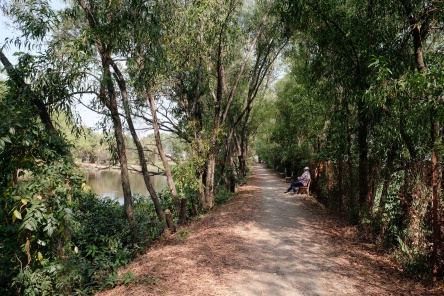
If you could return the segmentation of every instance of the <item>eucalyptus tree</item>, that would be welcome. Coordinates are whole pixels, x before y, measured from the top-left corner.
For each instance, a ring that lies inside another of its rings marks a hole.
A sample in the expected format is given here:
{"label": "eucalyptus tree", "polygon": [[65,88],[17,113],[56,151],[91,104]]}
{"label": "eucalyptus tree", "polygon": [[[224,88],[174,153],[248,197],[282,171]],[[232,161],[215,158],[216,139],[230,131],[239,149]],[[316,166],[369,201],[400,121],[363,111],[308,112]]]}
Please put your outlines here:
{"label": "eucalyptus tree", "polygon": [[[442,60],[439,45],[443,9],[441,1],[342,1],[308,1],[284,1],[283,18],[289,33],[295,33],[294,50],[299,53],[290,59],[305,59],[306,67],[298,69],[293,66],[296,75],[304,75],[308,81],[301,84],[312,100],[326,109],[325,118],[313,117],[326,123],[313,129],[321,136],[321,149],[312,149],[321,160],[338,162],[338,180],[332,180],[339,188],[339,207],[351,212],[358,206],[362,224],[375,223],[393,244],[400,244],[408,252],[409,260],[416,260],[426,253],[427,237],[426,230],[420,228],[423,222],[433,228],[432,261],[436,266],[441,248],[439,220],[440,194],[439,182],[441,160],[438,147],[442,145],[440,129],[443,114],[437,106],[442,95],[440,84]],[[287,143],[289,135],[283,128],[289,122],[284,121],[276,126],[275,140],[277,145]],[[429,211],[423,210],[426,204],[431,204],[432,225],[426,222]],[[280,116],[284,117],[290,104],[283,100]],[[359,187],[354,186],[354,168],[357,164]],[[342,194],[348,194],[348,203],[343,204]],[[432,180],[427,180],[425,171],[429,172]],[[358,198],[353,197],[355,190],[359,190]],[[433,163],[430,171],[427,164],[429,160]],[[332,196],[337,193],[327,190]],[[422,246],[415,249],[411,245]],[[342,165],[345,159],[348,166]],[[349,187],[345,190],[343,183]],[[429,198],[426,193],[431,190]],[[303,56],[304,51],[310,53]],[[278,133],[280,127],[283,134]]]}
{"label": "eucalyptus tree", "polygon": [[431,67],[427,67],[424,47],[433,29],[441,25],[444,14],[444,6],[441,1],[416,1],[400,0],[404,11],[404,16],[409,22],[414,55],[414,60],[417,71],[425,77],[425,84],[423,86],[425,90],[424,95],[428,95],[430,99],[426,100],[427,108],[430,113],[430,133],[429,146],[431,150],[432,202],[432,226],[433,232],[431,261],[433,270],[434,280],[437,281],[439,276],[442,272],[443,267],[439,257],[439,251],[442,247],[441,235],[442,213],[440,214],[441,203],[442,157],[440,150],[443,146],[440,126],[443,119],[442,113],[437,110],[435,105],[443,95],[443,90],[439,86],[437,90],[433,85],[438,81],[442,83],[440,70],[437,71]]}
{"label": "eucalyptus tree", "polygon": [[[131,191],[129,182],[125,144],[122,124],[119,113],[117,100],[118,94],[112,82],[113,78],[111,67],[116,66],[112,56],[112,44],[108,44],[109,40],[102,29],[111,28],[114,24],[107,23],[105,15],[111,17],[113,8],[117,8],[118,4],[108,11],[100,5],[93,4],[91,8],[83,1],[77,1],[78,7],[67,8],[62,12],[56,12],[47,1],[31,1],[22,2],[12,1],[10,5],[12,15],[18,19],[24,34],[33,35],[38,38],[43,38],[47,32],[53,32],[53,39],[48,42],[48,54],[52,54],[51,58],[56,66],[47,68],[47,72],[55,69],[54,74],[50,82],[58,82],[60,87],[71,86],[70,92],[64,95],[72,99],[78,94],[92,93],[97,95],[103,103],[109,110],[114,127],[114,134],[117,144],[117,153],[121,167],[121,173],[127,219],[132,230],[133,243],[137,241],[137,231],[132,206]],[[68,84],[68,81],[57,81],[57,77],[63,77],[65,73],[76,78]],[[99,76],[97,88],[89,83],[88,78],[91,72],[90,78]],[[100,62],[97,66],[92,62],[95,57],[100,57]],[[91,45],[94,45],[99,53],[96,55]],[[62,95],[56,98],[62,102]],[[95,76],[99,71],[103,72]],[[70,102],[69,106],[74,105]]]}
{"label": "eucalyptus tree", "polygon": [[[53,26],[59,22],[58,14],[45,2],[31,1],[26,3],[11,1],[2,7],[23,35],[2,45],[0,51],[0,59],[5,68],[7,77],[7,90],[1,100],[0,153],[1,171],[0,192],[2,240],[2,247],[6,252],[1,257],[2,265],[8,273],[1,273],[1,293],[28,294],[37,283],[36,276],[44,284],[46,291],[54,291],[54,287],[45,286],[53,280],[48,276],[49,270],[60,269],[60,263],[66,263],[70,233],[70,206],[74,193],[81,190],[81,178],[74,167],[69,145],[56,121],[56,114],[60,112],[67,115],[66,120],[75,120],[72,94],[75,88],[79,73],[70,71],[75,63],[68,60],[58,59],[60,53],[57,47],[44,45]],[[19,52],[15,66],[3,53],[11,42],[29,53]],[[25,182],[18,182],[18,178],[25,175],[30,176]],[[9,257],[6,262],[4,255]],[[15,287],[10,287],[13,282]]]}
{"label": "eucalyptus tree", "polygon": [[[136,111],[140,117],[144,119],[146,124],[152,126],[157,150],[161,159],[175,208],[179,216],[179,224],[185,223],[186,215],[186,199],[179,199],[167,156],[163,147],[160,131],[162,127],[158,117],[155,97],[153,93],[153,88],[160,80],[159,75],[166,72],[165,61],[165,44],[168,36],[164,36],[168,30],[168,26],[175,26],[170,17],[173,10],[173,1],[160,1],[151,3],[148,10],[133,19],[134,25],[127,37],[129,41],[125,45],[122,50],[128,53],[129,57],[128,62],[128,70],[137,98],[134,103]],[[146,166],[143,162],[145,157],[141,145],[137,145],[143,171],[146,171]],[[132,130],[133,139],[137,139],[137,135],[133,127]],[[146,108],[152,113],[150,117],[145,116]],[[127,118],[133,116],[128,113]],[[143,174],[147,176],[147,171]]]}
{"label": "eucalyptus tree", "polygon": [[[132,107],[129,93],[132,85],[136,98],[135,102],[148,101],[151,87],[158,71],[155,67],[161,67],[162,58],[161,35],[165,20],[163,16],[168,15],[168,2],[163,3],[155,1],[148,3],[142,1],[122,2],[117,2],[110,6],[99,5],[91,2],[77,1],[84,12],[89,25],[87,32],[94,32],[90,37],[94,39],[97,53],[101,58],[105,79],[101,81],[101,100],[105,103],[103,94],[106,89],[109,97],[119,95],[121,102],[121,106],[133,140],[136,146],[142,171],[146,185],[155,206],[157,215],[167,230],[165,217],[156,193],[149,179],[149,173],[147,167],[145,154],[134,125],[132,109],[141,107],[136,105]],[[174,185],[160,140],[156,114],[152,112],[153,120],[156,133],[156,143],[166,170],[169,184],[173,192],[173,198],[176,209],[181,215],[181,221],[184,221],[185,214],[175,193]],[[120,135],[120,129],[117,119],[118,112],[116,103],[106,106],[111,110],[114,126]],[[130,75],[128,76],[123,66],[118,63],[118,56],[122,57],[127,63]],[[125,163],[123,146],[118,144],[119,155],[121,162]],[[118,93],[113,85],[112,80],[114,80],[119,91]],[[128,217],[131,211],[127,210]],[[127,82],[132,78],[131,84]],[[154,108],[154,103],[149,104]],[[106,34],[102,29],[106,28]],[[122,171],[126,170],[123,165]],[[109,85],[104,85],[105,81]]]}
{"label": "eucalyptus tree", "polygon": [[235,137],[238,157],[239,165],[239,178],[245,178],[247,170],[247,163],[249,143],[249,138],[254,132],[257,127],[250,119],[253,104],[261,90],[264,91],[274,81],[273,76],[275,69],[276,61],[281,52],[287,44],[289,36],[284,33],[284,26],[277,19],[275,14],[271,14],[270,19],[259,36],[257,45],[253,55],[251,65],[248,70],[248,76],[243,80],[248,81],[248,88],[247,93],[243,95],[245,98],[242,110],[235,115],[235,119],[231,127],[233,130],[240,123],[240,128],[239,137]]}
{"label": "eucalyptus tree", "polygon": [[[253,32],[242,26],[246,18],[244,1],[212,1],[208,3],[185,3],[181,10],[186,15],[185,20],[176,30],[177,34],[170,44],[171,60],[176,68],[171,77],[172,98],[178,105],[178,110],[184,111],[178,126],[184,128],[188,132],[177,132],[190,142],[196,149],[195,157],[198,177],[201,181],[200,200],[204,209],[209,210],[214,204],[214,189],[215,170],[219,148],[229,113],[232,109],[239,83],[245,74],[246,67],[257,42],[259,36],[267,20],[268,14],[267,8],[257,12],[261,16],[256,21]],[[269,9],[272,3],[263,3]]]}
{"label": "eucalyptus tree", "polygon": [[[120,58],[126,54],[125,49],[132,40],[129,36],[144,21],[148,21],[153,6],[136,1],[128,2],[116,2],[111,5],[94,1],[84,1],[80,0],[74,2],[71,6],[56,14],[46,2],[38,2],[28,1],[23,4],[35,8],[33,12],[39,14],[46,13],[57,16],[52,24],[53,38],[50,42],[50,48],[58,51],[54,57],[59,64],[66,63],[70,65],[65,71],[76,77],[76,82],[71,87],[76,90],[69,94],[73,99],[76,95],[93,94],[105,108],[107,114],[111,120],[114,132],[113,137],[116,143],[116,154],[120,164],[125,209],[128,221],[132,231],[132,237],[134,244],[137,240],[137,229],[133,212],[131,190],[128,175],[128,160],[124,132],[124,122],[127,123],[138,151],[145,182],[149,191],[159,219],[166,227],[164,215],[155,191],[149,180],[142,148],[132,121],[128,96],[129,91],[124,71],[125,66]],[[125,121],[122,120],[122,108],[125,115]],[[17,3],[17,7],[23,7]]]}

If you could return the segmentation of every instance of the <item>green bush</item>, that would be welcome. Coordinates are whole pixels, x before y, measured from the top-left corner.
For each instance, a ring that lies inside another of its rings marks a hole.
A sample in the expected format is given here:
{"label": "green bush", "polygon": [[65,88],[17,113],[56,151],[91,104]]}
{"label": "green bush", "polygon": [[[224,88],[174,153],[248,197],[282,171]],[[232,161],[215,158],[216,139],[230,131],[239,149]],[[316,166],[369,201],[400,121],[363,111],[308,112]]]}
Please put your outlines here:
{"label": "green bush", "polygon": [[[67,235],[61,251],[59,247],[58,253],[63,252],[63,257],[56,253],[56,245],[62,241],[48,239],[43,243],[42,238],[39,245],[33,253],[33,259],[30,265],[26,265],[24,253],[16,238],[20,235],[20,228],[17,223],[10,226],[2,225],[0,229],[2,238],[1,243],[2,252],[0,258],[2,265],[0,276],[1,284],[1,295],[79,295],[90,294],[103,287],[128,282],[129,278],[118,278],[112,282],[112,275],[116,273],[118,268],[127,264],[133,257],[136,251],[131,244],[131,237],[123,206],[116,202],[108,199],[101,199],[91,193],[77,192],[68,208],[70,213],[65,231]],[[146,198],[136,197],[134,207],[142,242],[148,243],[162,234],[162,226],[158,221],[151,201]],[[21,262],[14,260],[18,253]]]}
{"label": "green bush", "polygon": [[220,190],[217,190],[215,198],[215,203],[216,205],[224,203],[236,194],[234,193],[229,191],[222,188],[218,189]]}
{"label": "green bush", "polygon": [[[134,196],[134,210],[139,233],[140,237],[140,242],[139,242],[142,246],[148,244],[154,240],[162,235],[163,231],[163,227],[157,217],[154,205],[150,198],[146,197],[138,196]],[[162,207],[164,208],[165,199],[162,198],[161,201]]]}

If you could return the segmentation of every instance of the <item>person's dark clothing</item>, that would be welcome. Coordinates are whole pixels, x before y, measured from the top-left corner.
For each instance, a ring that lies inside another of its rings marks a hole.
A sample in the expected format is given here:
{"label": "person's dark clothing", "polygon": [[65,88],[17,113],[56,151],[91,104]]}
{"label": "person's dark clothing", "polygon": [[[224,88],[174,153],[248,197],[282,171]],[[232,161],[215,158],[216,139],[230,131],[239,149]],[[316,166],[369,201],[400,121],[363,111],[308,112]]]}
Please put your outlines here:
{"label": "person's dark clothing", "polygon": [[294,193],[296,193],[296,188],[299,187],[304,186],[304,184],[300,181],[293,181],[291,184],[291,185],[287,190],[288,193],[290,190],[293,190]]}

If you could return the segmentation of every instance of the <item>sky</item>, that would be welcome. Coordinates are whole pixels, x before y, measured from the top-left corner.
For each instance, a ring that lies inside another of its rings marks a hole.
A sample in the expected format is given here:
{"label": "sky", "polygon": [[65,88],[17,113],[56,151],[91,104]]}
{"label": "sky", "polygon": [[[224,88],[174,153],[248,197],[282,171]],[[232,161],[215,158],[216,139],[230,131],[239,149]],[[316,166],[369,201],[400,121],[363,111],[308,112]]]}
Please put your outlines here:
{"label": "sky", "polygon": [[[14,55],[15,51],[16,52],[21,50],[13,45],[8,45],[4,48],[5,42],[7,38],[11,39],[20,36],[19,32],[15,31],[10,20],[5,16],[0,9],[0,47],[2,47],[4,53],[13,65],[18,61]],[[94,127],[99,120],[100,116],[94,112],[88,109],[80,104],[77,104],[76,109],[82,118],[83,124],[89,127]],[[52,1],[54,7],[59,8],[63,7],[61,1]],[[4,73],[0,73],[0,78],[6,79],[6,75]],[[89,99],[86,96],[83,103],[88,104]],[[21,51],[25,51],[22,48]]]}

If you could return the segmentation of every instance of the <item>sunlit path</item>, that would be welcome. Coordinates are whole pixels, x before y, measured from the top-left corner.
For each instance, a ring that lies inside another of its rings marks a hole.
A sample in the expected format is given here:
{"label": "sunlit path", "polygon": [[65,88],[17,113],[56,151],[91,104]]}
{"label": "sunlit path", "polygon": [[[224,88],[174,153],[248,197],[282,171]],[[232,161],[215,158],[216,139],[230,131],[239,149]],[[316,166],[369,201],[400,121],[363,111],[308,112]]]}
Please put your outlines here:
{"label": "sunlit path", "polygon": [[241,296],[274,295],[278,296],[369,295],[373,296],[386,295],[433,295],[413,281],[402,278],[393,266],[384,257],[376,255],[371,249],[361,248],[358,243],[344,237],[352,228],[341,224],[311,197],[292,194],[284,194],[288,184],[274,172],[265,168],[261,165],[254,165],[248,184],[239,188],[238,196],[217,207],[199,220],[182,229],[175,236],[153,248],[138,258],[120,273],[130,272],[139,279],[143,279],[129,285],[124,285],[99,293],[100,296],[108,295],[197,296]]}
{"label": "sunlit path", "polygon": [[[327,239],[315,228],[317,221],[320,217],[309,212],[303,205],[303,200],[296,194],[283,194],[288,185],[272,171],[258,165],[253,169],[259,180],[258,185],[261,189],[262,209],[262,215],[255,227],[243,232],[261,252],[260,264],[249,269],[239,271],[233,279],[233,284],[231,288],[233,295],[359,295],[360,293],[349,269],[345,266],[335,262],[336,258],[332,257],[331,248]],[[242,233],[242,228],[237,230]]]}

